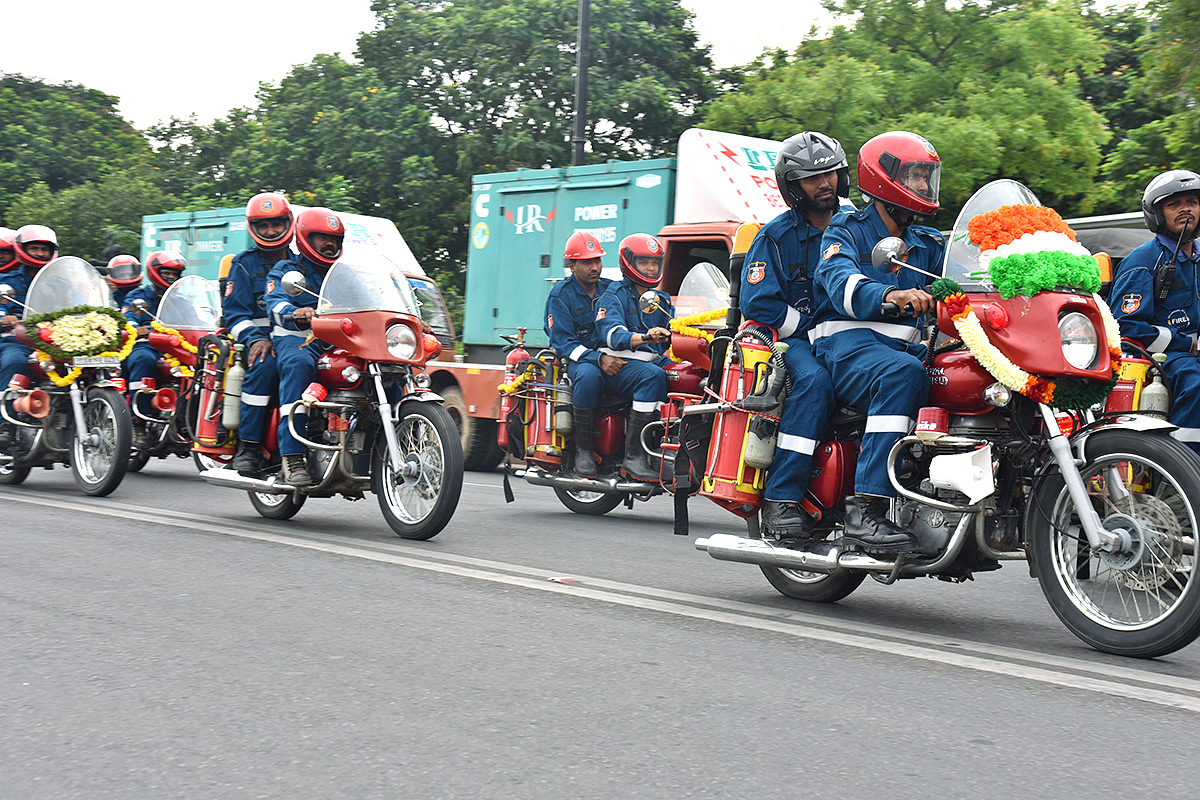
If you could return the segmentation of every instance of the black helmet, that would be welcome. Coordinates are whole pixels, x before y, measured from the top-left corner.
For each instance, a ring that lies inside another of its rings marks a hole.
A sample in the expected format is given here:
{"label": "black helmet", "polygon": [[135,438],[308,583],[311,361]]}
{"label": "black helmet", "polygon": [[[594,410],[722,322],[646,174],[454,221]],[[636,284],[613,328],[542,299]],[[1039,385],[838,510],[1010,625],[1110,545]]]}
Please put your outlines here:
{"label": "black helmet", "polygon": [[818,175],[837,170],[837,185],[836,192],[838,197],[849,197],[849,171],[845,153],[838,140],[820,133],[806,131],[795,135],[784,141],[777,157],[775,173],[779,191],[789,207],[801,211],[806,198],[798,183],[799,179]]}
{"label": "black helmet", "polygon": [[1188,192],[1195,194],[1200,198],[1200,174],[1187,170],[1170,170],[1155,177],[1147,186],[1142,199],[1142,209],[1147,228],[1153,233],[1160,233],[1166,225],[1161,208],[1162,202],[1173,195]]}

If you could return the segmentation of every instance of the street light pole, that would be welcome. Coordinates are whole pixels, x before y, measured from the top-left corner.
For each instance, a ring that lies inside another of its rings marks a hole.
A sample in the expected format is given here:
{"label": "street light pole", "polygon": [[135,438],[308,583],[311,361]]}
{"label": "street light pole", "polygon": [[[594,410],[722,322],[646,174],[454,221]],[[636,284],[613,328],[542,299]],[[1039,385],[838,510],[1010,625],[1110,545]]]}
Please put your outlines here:
{"label": "street light pole", "polygon": [[587,114],[588,80],[588,68],[590,61],[589,31],[590,27],[590,0],[579,0],[575,100],[574,127],[572,142],[572,165],[577,166],[585,163],[584,151]]}

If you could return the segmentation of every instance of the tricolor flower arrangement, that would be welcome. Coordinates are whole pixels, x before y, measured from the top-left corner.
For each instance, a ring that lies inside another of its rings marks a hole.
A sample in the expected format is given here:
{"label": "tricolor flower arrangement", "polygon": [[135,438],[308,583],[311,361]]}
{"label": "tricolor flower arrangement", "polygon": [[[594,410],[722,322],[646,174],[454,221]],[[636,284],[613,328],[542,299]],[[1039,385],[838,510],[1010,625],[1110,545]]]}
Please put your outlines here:
{"label": "tricolor flower arrangement", "polygon": [[1054,380],[1023,371],[992,344],[960,286],[953,280],[944,277],[933,282],[930,290],[945,306],[961,339],[979,363],[1003,385],[1038,402],[1066,409],[1084,409],[1104,400],[1115,384],[1121,360],[1119,328],[1107,305],[1096,293],[1100,287],[1099,269],[1095,258],[1076,241],[1075,234],[1055,211],[1046,207],[1029,205],[1009,205],[972,218],[968,226],[969,239],[980,247],[980,265],[987,269],[993,283],[1005,299],[1018,295],[1029,296],[1061,286],[1081,288],[1091,292],[1103,320],[1113,373],[1110,381],[1087,381],[1065,378]]}
{"label": "tricolor flower arrangement", "polygon": [[[73,308],[29,316],[23,321],[28,335],[36,340],[38,362],[55,360],[66,362],[77,356],[91,355],[114,356],[122,360],[130,354],[136,339],[136,329],[115,309],[91,306],[78,306]],[[82,372],[81,368],[73,367],[61,376],[51,368],[45,372],[54,384],[61,387],[69,386]]]}

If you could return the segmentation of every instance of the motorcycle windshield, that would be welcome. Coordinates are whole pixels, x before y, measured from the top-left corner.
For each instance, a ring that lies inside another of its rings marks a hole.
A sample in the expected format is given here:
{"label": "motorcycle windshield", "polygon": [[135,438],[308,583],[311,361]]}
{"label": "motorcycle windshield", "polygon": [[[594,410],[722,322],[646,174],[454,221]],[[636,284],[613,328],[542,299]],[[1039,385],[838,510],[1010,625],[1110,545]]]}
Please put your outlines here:
{"label": "motorcycle windshield", "polygon": [[[730,304],[730,283],[724,272],[712,263],[702,262],[692,267],[683,279],[675,301],[676,317],[684,317],[711,311],[727,309]],[[698,327],[717,329],[724,325],[724,316],[716,319],[698,324]]]}
{"label": "motorcycle windshield", "polygon": [[92,265],[80,258],[68,256],[55,259],[36,273],[27,291],[25,316],[59,311],[83,305],[99,307],[112,307],[111,294],[107,284]]}
{"label": "motorcycle windshield", "polygon": [[954,280],[962,286],[977,291],[995,291],[987,271],[981,268],[979,259],[980,249],[978,245],[970,241],[968,230],[971,219],[978,215],[992,211],[1006,205],[1023,204],[1042,205],[1035,194],[1021,183],[1008,179],[1001,179],[987,184],[975,192],[963,207],[956,220],[947,247],[943,275]]}
{"label": "motorcycle windshield", "polygon": [[398,266],[385,256],[369,257],[359,253],[353,260],[342,260],[335,263],[326,276],[321,287],[317,309],[319,314],[336,313],[348,313],[377,310],[419,316],[418,308],[408,281]]}
{"label": "motorcycle windshield", "polygon": [[160,302],[157,320],[163,325],[178,330],[186,330],[212,332],[217,330],[221,311],[220,295],[217,283],[197,275],[190,275],[181,278],[167,288]]}

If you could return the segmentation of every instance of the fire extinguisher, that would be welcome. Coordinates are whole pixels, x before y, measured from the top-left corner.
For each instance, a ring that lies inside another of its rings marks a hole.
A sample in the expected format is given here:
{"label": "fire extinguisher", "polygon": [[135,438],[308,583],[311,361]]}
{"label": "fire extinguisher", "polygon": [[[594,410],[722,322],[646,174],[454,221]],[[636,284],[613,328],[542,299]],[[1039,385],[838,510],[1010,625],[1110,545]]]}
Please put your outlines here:
{"label": "fire extinguisher", "polygon": [[221,425],[222,407],[221,396],[226,369],[229,359],[229,347],[227,341],[217,336],[206,336],[199,341],[200,354],[197,360],[195,415],[194,434],[197,449],[219,449],[227,446],[229,434]]}
{"label": "fire extinguisher", "polygon": [[[517,336],[506,356],[505,362],[504,385],[511,384],[517,377],[517,366],[529,359],[529,355],[524,346],[524,339],[527,329],[519,326]],[[515,393],[504,392],[501,397],[500,410],[500,416],[497,427],[497,445],[505,451],[509,451],[508,418],[518,402]]]}

